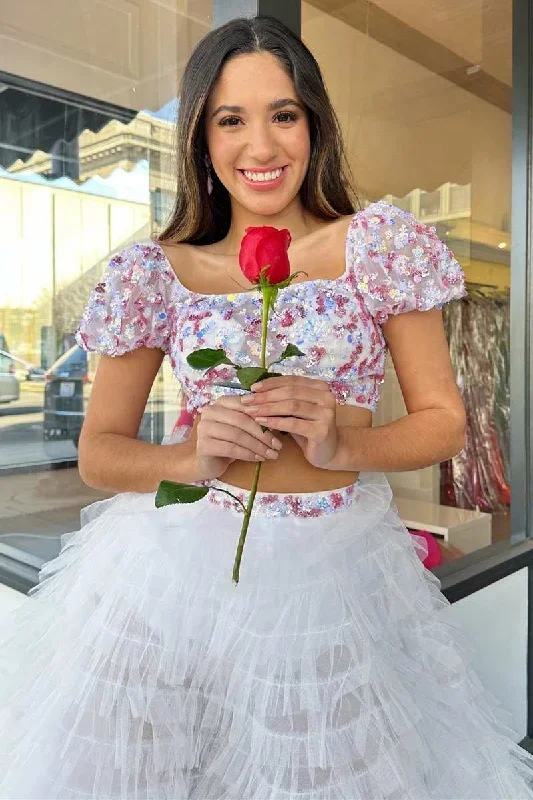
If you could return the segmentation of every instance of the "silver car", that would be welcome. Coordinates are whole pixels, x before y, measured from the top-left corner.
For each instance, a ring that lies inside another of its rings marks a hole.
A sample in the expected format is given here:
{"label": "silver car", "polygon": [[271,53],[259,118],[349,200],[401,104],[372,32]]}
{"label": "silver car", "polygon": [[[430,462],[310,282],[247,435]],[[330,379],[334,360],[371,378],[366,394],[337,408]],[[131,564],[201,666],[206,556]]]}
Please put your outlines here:
{"label": "silver car", "polygon": [[12,362],[13,368],[9,370],[11,374],[15,374],[20,382],[30,381],[33,382],[44,382],[45,378],[45,370],[39,367],[33,365],[20,357],[13,354],[8,351],[0,349],[0,359],[3,355],[7,359]]}
{"label": "silver car", "polygon": [[18,400],[20,396],[20,384],[15,371],[15,366],[12,359],[7,353],[0,352],[0,403],[7,403],[13,401]]}

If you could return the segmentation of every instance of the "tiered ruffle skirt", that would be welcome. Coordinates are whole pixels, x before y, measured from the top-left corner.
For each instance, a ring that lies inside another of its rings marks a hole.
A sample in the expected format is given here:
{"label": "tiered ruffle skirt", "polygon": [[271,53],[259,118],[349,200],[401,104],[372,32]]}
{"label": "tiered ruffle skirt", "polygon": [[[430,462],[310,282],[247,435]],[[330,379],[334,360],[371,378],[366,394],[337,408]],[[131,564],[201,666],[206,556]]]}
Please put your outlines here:
{"label": "tiered ruffle skirt", "polygon": [[61,554],[43,569],[39,586],[0,629],[0,797],[6,800],[426,800],[520,800],[533,797],[533,758],[514,743],[505,712],[481,684],[471,665],[473,653],[451,614],[436,577],[422,566],[418,544],[399,520],[385,476],[367,473],[353,486],[332,495],[258,496],[243,556],[240,584],[234,586],[230,577],[242,516],[229,498],[212,492],[199,503],[155,509],[154,495],[124,494],[84,509],[81,531],[65,536]]}

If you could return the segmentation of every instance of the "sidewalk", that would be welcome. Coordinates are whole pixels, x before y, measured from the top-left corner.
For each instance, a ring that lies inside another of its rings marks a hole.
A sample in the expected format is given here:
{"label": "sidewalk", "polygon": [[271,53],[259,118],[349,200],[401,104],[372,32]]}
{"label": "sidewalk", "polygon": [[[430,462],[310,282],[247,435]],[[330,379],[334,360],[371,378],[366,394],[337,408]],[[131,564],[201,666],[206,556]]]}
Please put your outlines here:
{"label": "sidewalk", "polygon": [[10,474],[0,478],[0,532],[5,532],[10,523],[17,524],[16,520],[29,516],[41,518],[44,528],[49,528],[51,523],[57,523],[62,514],[74,508],[79,512],[82,507],[98,500],[110,497],[112,493],[107,493],[87,487],[82,481],[76,468],[45,470],[41,473]]}
{"label": "sidewalk", "polygon": [[91,489],[83,484],[75,467],[27,474],[8,475],[0,478],[0,556],[19,561],[35,570],[40,569],[42,563],[56,556],[60,548],[60,538],[62,534],[80,529],[80,510],[91,503],[111,496],[111,494]]}

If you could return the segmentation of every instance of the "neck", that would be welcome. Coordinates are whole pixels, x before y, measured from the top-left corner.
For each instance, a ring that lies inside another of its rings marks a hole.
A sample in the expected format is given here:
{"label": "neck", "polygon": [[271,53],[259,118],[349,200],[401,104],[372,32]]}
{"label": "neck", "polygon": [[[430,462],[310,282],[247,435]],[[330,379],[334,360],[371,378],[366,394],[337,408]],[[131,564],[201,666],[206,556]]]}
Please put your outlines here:
{"label": "neck", "polygon": [[276,215],[257,215],[236,203],[232,203],[232,219],[230,229],[227,235],[223,241],[226,254],[235,254],[239,252],[240,244],[247,228],[257,226],[270,226],[278,228],[285,228],[289,230],[293,241],[311,232],[316,226],[316,221],[314,217],[304,210],[298,199]]}

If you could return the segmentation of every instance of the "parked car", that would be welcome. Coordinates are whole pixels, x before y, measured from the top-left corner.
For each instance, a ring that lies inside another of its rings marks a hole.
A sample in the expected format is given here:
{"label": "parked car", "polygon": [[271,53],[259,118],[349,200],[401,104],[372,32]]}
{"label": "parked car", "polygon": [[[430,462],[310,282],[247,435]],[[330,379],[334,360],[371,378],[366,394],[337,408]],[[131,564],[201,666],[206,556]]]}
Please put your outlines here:
{"label": "parked car", "polygon": [[0,351],[0,403],[7,403],[18,400],[20,396],[20,383],[15,372],[15,368],[12,360],[9,354],[4,351]]}
{"label": "parked car", "polygon": [[[60,357],[45,374],[43,435],[45,440],[72,440],[77,448],[99,356],[92,353],[88,353],[76,344]],[[163,405],[155,413],[147,412],[143,415],[138,438],[148,441],[161,441],[163,429]]]}
{"label": "parked car", "polygon": [[3,356],[11,362],[13,366],[13,372],[20,382],[29,381],[44,381],[45,374],[45,370],[39,367],[33,365],[20,357],[13,354],[7,351],[0,349],[0,357]]}
{"label": "parked car", "polygon": [[45,374],[43,435],[45,440],[72,440],[77,448],[84,416],[85,404],[85,385],[89,383],[87,354],[79,345],[75,345],[61,355]]}

